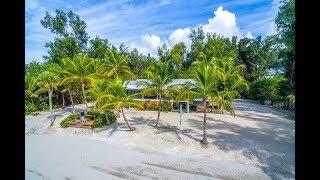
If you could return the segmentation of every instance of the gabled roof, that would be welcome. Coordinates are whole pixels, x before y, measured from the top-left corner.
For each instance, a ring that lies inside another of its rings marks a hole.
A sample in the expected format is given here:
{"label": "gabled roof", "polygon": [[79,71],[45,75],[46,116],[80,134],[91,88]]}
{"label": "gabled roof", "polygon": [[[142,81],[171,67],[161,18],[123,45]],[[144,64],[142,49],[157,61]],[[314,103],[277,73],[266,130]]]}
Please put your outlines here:
{"label": "gabled roof", "polygon": [[[127,81],[125,82],[126,86],[125,84],[126,89],[133,90],[140,90],[144,88],[144,86],[142,84],[145,82],[150,82],[150,80],[146,79],[136,79],[138,80]],[[195,84],[195,81],[191,79],[172,79],[172,80],[166,87],[168,86],[184,84],[188,84],[192,85]]]}
{"label": "gabled roof", "polygon": [[144,88],[144,85],[143,87],[142,83],[149,82],[151,82],[147,79],[136,79],[138,80],[126,81],[125,80],[125,84],[124,82],[126,89],[135,90],[140,90]]}
{"label": "gabled roof", "polygon": [[173,80],[169,83],[168,84],[166,87],[168,86],[177,85],[181,85],[186,84],[191,85],[195,85],[196,82],[192,79],[171,79]]}

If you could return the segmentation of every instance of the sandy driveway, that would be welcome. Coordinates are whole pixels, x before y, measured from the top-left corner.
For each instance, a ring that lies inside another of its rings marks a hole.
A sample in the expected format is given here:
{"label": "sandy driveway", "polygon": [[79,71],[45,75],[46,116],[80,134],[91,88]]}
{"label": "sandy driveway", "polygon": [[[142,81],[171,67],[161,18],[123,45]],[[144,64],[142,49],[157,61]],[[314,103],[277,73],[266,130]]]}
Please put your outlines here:
{"label": "sandy driveway", "polygon": [[[69,114],[69,110],[57,110],[54,114],[56,119],[55,126],[51,128],[47,128],[49,124],[48,113],[43,111],[39,116],[26,116],[26,179],[117,179],[121,178],[128,179],[266,179],[294,179],[295,135],[295,124],[293,120],[288,120],[289,116],[287,112],[268,108],[253,101],[243,100],[236,100],[234,104],[236,109],[236,117],[218,114],[208,114],[208,139],[210,143],[209,148],[202,148],[198,141],[202,138],[203,113],[195,113],[183,114],[182,130],[179,125],[179,114],[175,112],[161,113],[161,129],[157,130],[151,126],[155,123],[156,112],[128,110],[126,114],[129,120],[138,130],[132,132],[128,131],[122,119],[119,119],[120,127],[113,126],[94,130],[87,130],[71,128],[63,129],[59,127],[60,121]],[[84,108],[80,104],[77,109]]]}

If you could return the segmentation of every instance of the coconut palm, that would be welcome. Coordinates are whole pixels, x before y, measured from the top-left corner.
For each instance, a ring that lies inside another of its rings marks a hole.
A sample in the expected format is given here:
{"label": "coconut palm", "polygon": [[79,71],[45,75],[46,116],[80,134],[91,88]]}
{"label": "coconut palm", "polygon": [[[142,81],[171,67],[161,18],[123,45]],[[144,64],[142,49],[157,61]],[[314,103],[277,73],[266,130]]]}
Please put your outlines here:
{"label": "coconut palm", "polygon": [[[186,101],[186,100],[190,103],[191,101],[197,97],[197,93],[196,95],[193,91],[192,92],[190,87],[187,83],[185,84],[169,86],[168,88],[169,92],[168,94],[169,98],[173,100],[177,103],[181,102],[182,101]],[[180,110],[180,129],[182,130],[181,126],[182,122],[182,113]],[[189,106],[186,107],[189,108]]]}
{"label": "coconut palm", "polygon": [[123,80],[119,78],[116,78],[112,81],[108,81],[107,94],[104,96],[100,98],[101,102],[103,103],[100,108],[102,110],[111,108],[117,110],[121,112],[124,120],[127,125],[131,131],[135,130],[135,128],[130,125],[124,113],[124,107],[127,105],[136,106],[140,106],[138,102],[134,101],[134,99],[133,99],[137,94],[128,95],[126,90],[125,85]]}
{"label": "coconut palm", "polygon": [[26,97],[30,98],[31,102],[34,103],[34,98],[38,97],[38,95],[36,91],[38,87],[37,84],[37,78],[32,76],[27,76],[25,82],[25,93]]}
{"label": "coconut palm", "polygon": [[102,66],[100,73],[106,78],[113,78],[121,76],[127,79],[135,79],[136,77],[135,75],[130,68],[127,63],[128,60],[126,56],[118,52],[117,51],[116,49],[112,49],[106,53],[106,57],[103,62],[101,68]]}
{"label": "coconut palm", "polygon": [[74,101],[74,92],[73,88],[75,88],[69,84],[61,85],[61,81],[60,84],[61,88],[62,87],[61,91],[60,91],[62,94],[67,92],[69,96],[72,108],[72,112],[75,113],[75,109],[74,104],[75,106]]}
{"label": "coconut palm", "polygon": [[86,107],[88,107],[85,88],[90,82],[94,81],[94,76],[97,72],[96,71],[96,66],[95,59],[89,58],[88,56],[84,55],[78,55],[73,59],[65,58],[62,60],[65,68],[62,72],[63,73],[65,78],[62,81],[62,83],[72,84],[73,83],[80,83],[82,91],[83,97]]}
{"label": "coconut palm", "polygon": [[97,80],[87,92],[94,100],[94,109],[99,109],[101,107],[101,103],[103,102],[104,97],[107,93],[107,90],[108,84],[107,80],[103,79],[99,80]]}
{"label": "coconut palm", "polygon": [[159,98],[158,105],[158,113],[155,127],[159,129],[159,122],[160,118],[161,106],[162,98],[165,96],[169,97],[170,96],[170,92],[168,88],[166,88],[166,87],[172,79],[172,75],[171,74],[168,70],[168,64],[160,61],[158,61],[154,63],[154,65],[149,67],[145,74],[149,81],[143,82],[140,84],[145,87],[142,92],[143,95],[157,95],[158,100]]}
{"label": "coconut palm", "polygon": [[63,109],[65,106],[65,93],[68,92],[72,107],[73,114],[74,112],[75,114],[75,110],[73,97],[74,93],[73,90],[75,85],[73,81],[69,81],[71,80],[67,78],[71,77],[69,76],[71,75],[65,72],[67,67],[67,61],[71,60],[69,59],[63,59],[62,63],[61,63],[55,67],[52,71],[53,72],[58,75],[59,79],[59,90],[62,95],[63,101]]}
{"label": "coconut palm", "polygon": [[54,122],[52,114],[53,109],[52,108],[52,100],[53,90],[57,88],[59,84],[59,76],[51,70],[55,68],[54,64],[50,64],[46,69],[48,69],[41,73],[40,73],[37,79],[38,79],[38,86],[40,87],[37,92],[46,92],[48,93],[49,101],[49,107],[51,115],[50,116],[51,122],[50,126],[52,126]]}
{"label": "coconut palm", "polygon": [[192,91],[193,84],[192,84],[188,82],[188,83],[176,85],[168,86],[168,97],[176,102],[183,101],[187,101],[191,102],[194,99],[198,97],[198,93],[197,95],[194,91]]}
{"label": "coconut palm", "polygon": [[215,60],[216,69],[216,73],[219,85],[218,93],[214,96],[212,96],[212,98],[217,105],[221,110],[223,114],[224,109],[225,110],[229,112],[233,115],[235,115],[233,106],[232,105],[232,100],[236,98],[240,97],[239,91],[243,90],[244,89],[248,89],[248,86],[245,80],[241,74],[245,67],[244,65],[235,65],[235,64],[232,58],[221,58],[223,59]]}
{"label": "coconut palm", "polygon": [[203,61],[204,62],[197,61],[192,64],[191,79],[192,77],[195,81],[194,87],[191,90],[194,94],[203,99],[204,107],[204,112],[203,133],[203,138],[200,143],[207,145],[208,144],[206,130],[206,124],[207,116],[206,118],[207,108],[207,103],[205,102],[209,101],[211,96],[214,96],[214,94],[217,94],[217,83],[215,75],[215,69],[213,65],[211,63]]}

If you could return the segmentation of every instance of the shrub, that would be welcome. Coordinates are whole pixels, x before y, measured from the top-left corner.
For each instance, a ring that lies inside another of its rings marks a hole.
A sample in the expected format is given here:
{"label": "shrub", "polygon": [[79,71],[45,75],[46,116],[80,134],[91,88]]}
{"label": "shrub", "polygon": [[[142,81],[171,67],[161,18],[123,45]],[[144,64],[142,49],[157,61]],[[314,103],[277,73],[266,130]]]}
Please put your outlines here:
{"label": "shrub", "polygon": [[26,102],[25,107],[25,114],[27,115],[33,112],[37,111],[37,109],[36,105],[32,104],[34,103]]}
{"label": "shrub", "polygon": [[91,117],[92,117],[96,115],[97,115],[95,120],[91,127],[94,128],[102,127],[107,124],[107,123],[106,114],[108,118],[110,124],[112,124],[116,121],[116,117],[114,113],[110,110],[107,110],[102,113],[101,111],[95,111],[91,110],[93,111],[88,111],[87,114],[88,116],[88,112]]}
{"label": "shrub", "polygon": [[109,121],[110,125],[111,124],[115,123],[116,119],[116,117],[114,113],[115,112],[113,112],[110,110],[106,110],[105,113],[107,114]]}
{"label": "shrub", "polygon": [[282,94],[282,87],[286,80],[283,76],[278,76],[280,75],[260,80],[251,84],[250,91],[249,90],[250,98],[263,101],[264,100],[269,100],[273,103],[276,102],[280,102],[284,101],[284,98]]}
{"label": "shrub", "polygon": [[49,108],[48,102],[44,101],[43,101],[38,105],[38,109],[42,111],[44,110],[48,110]]}
{"label": "shrub", "polygon": [[80,114],[78,113],[74,113],[76,114],[72,114],[67,117],[63,120],[61,121],[60,126],[60,127],[65,128],[69,127],[68,121],[69,122],[70,122],[80,118]]}
{"label": "shrub", "polygon": [[[156,101],[147,101],[143,102],[139,102],[137,103],[141,106],[139,106],[134,107],[139,110],[150,110],[157,111],[158,109],[158,102]],[[170,102],[166,101],[162,101],[161,104],[161,110],[166,112],[168,111],[172,111],[172,107]]]}
{"label": "shrub", "polygon": [[144,102],[135,102],[139,105],[134,106],[132,106],[138,110],[142,110],[140,111],[146,110],[146,105],[148,101]]}
{"label": "shrub", "polygon": [[57,109],[62,107],[62,104],[53,104],[53,109]]}
{"label": "shrub", "polygon": [[94,128],[103,127],[107,122],[106,116],[103,114],[99,114],[93,123],[91,127]]}
{"label": "shrub", "polygon": [[32,117],[33,116],[35,116],[39,115],[39,112],[35,111],[36,112],[31,112]]}
{"label": "shrub", "polygon": [[90,110],[86,112],[85,117],[91,119],[95,119],[100,115],[101,111],[99,110],[90,109]]}

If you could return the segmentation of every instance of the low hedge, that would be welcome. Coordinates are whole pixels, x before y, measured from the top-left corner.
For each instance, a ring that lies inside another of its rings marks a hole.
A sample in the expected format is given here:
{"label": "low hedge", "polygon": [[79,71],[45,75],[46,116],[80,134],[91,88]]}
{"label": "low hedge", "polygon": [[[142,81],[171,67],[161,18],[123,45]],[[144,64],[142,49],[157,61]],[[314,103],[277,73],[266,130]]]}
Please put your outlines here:
{"label": "low hedge", "polygon": [[[146,110],[157,111],[158,109],[158,102],[156,101],[146,101],[142,102],[138,102],[139,106],[134,107],[139,110]],[[172,106],[170,102],[168,101],[162,101],[161,104],[161,111],[166,111],[164,112],[171,111],[172,111]]]}

